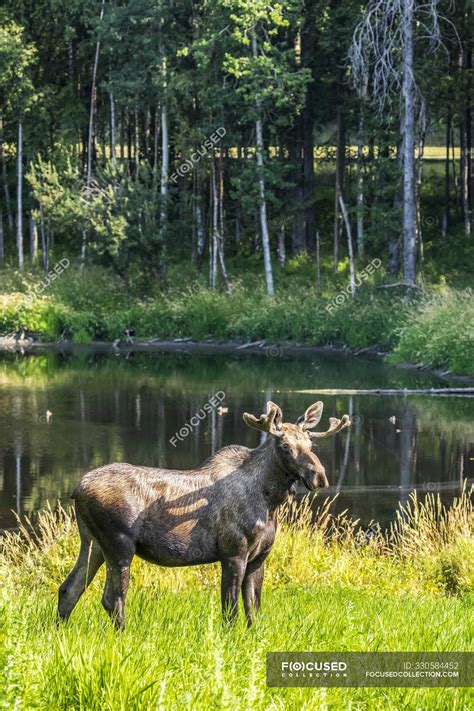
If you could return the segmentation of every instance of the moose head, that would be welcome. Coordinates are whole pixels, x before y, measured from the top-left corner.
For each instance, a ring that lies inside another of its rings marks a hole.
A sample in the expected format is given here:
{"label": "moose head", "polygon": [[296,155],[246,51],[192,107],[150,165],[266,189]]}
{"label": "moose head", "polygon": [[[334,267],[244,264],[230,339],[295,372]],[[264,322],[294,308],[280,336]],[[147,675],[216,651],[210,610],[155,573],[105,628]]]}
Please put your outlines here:
{"label": "moose head", "polygon": [[312,449],[314,441],[332,436],[352,424],[347,414],[340,419],[331,417],[328,430],[321,432],[312,432],[322,419],[323,403],[319,401],[310,406],[294,423],[283,422],[283,415],[279,406],[269,400],[267,404],[267,411],[258,418],[248,413],[243,413],[243,418],[247,425],[270,435],[273,439],[273,445],[276,461],[287,476],[289,489],[299,478],[310,491],[320,487],[329,486],[324,467]]}

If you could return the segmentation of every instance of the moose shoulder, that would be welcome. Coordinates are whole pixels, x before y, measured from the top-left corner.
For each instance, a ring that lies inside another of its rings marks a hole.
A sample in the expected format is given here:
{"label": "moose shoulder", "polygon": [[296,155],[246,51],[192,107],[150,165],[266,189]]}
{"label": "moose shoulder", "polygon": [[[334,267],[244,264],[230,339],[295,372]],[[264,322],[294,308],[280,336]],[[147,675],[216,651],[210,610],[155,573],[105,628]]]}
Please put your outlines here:
{"label": "moose shoulder", "polygon": [[259,609],[265,559],[273,544],[276,531],[276,510],[286,499],[289,491],[299,479],[311,490],[328,484],[324,468],[312,449],[313,440],[333,435],[351,424],[346,414],[341,420],[331,417],[329,430],[322,432],[312,432],[321,419],[323,404],[316,402],[293,424],[283,422],[282,410],[272,402],[267,402],[267,412],[259,417],[244,413],[245,424],[271,435],[265,443],[255,449],[238,446],[225,446],[196,469],[183,472],[121,464],[111,464],[89,472],[82,478],[73,495],[81,541],[79,556],[73,569],[59,590],[58,616],[65,621],[101,565],[106,562],[106,580],[102,603],[118,628],[124,625],[130,565],[135,555],[163,566],[182,566],[219,562],[222,568],[221,593],[223,614],[226,619],[233,619],[237,612],[239,594],[241,590],[248,623],[251,624],[253,611]]}

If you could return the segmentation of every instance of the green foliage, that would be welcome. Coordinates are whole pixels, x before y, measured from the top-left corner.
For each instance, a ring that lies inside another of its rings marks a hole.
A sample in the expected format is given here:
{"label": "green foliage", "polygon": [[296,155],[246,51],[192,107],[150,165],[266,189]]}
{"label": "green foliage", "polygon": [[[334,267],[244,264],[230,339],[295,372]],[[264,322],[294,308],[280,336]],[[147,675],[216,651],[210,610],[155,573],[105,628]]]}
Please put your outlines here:
{"label": "green foliage", "polygon": [[3,112],[17,112],[21,115],[30,108],[34,99],[34,88],[29,75],[29,69],[36,59],[36,53],[35,48],[32,44],[25,41],[24,28],[11,19],[1,9],[0,14],[0,104]]}
{"label": "green foliage", "polygon": [[[266,297],[257,277],[248,272],[244,279],[235,279],[230,293],[208,290],[194,268],[175,267],[168,276],[168,286],[153,296],[140,297],[141,281],[135,286],[101,268],[89,268],[81,274],[72,267],[50,284],[41,298],[36,298],[30,303],[27,295],[35,285],[35,279],[17,276],[0,282],[0,332],[13,332],[24,326],[38,334],[43,340],[56,339],[66,326],[75,341],[110,340],[122,338],[126,327],[133,327],[138,338],[165,338],[190,337],[198,341],[209,337],[243,341],[266,340],[270,343],[299,343],[320,346],[342,346],[356,349],[372,347],[392,352],[391,361],[422,364],[432,368],[443,368],[459,374],[474,374],[474,309],[471,290],[457,291],[446,289],[432,295],[424,294],[421,307],[416,301],[367,286],[359,287],[354,300],[346,294],[339,305],[333,298],[343,295],[325,292],[320,297],[308,283],[306,257],[302,256],[288,263],[287,269],[294,279],[293,288],[279,291],[275,298]],[[345,276],[341,275],[341,283],[346,289]]]}
{"label": "green foliage", "polygon": [[408,361],[422,364],[434,368],[448,368],[455,373],[474,373],[474,304],[472,290],[455,291],[447,288],[423,304],[401,330],[398,342],[394,352],[393,360],[397,362]]}

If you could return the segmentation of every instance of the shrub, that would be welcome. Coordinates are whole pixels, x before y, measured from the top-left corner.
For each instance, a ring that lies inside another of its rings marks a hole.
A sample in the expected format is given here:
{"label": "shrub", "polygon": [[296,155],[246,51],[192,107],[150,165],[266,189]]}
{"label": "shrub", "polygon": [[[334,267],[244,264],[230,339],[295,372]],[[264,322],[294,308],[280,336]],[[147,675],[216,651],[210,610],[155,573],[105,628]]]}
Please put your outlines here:
{"label": "shrub", "polygon": [[398,342],[395,348],[393,358],[395,362],[409,361],[435,368],[448,368],[454,373],[474,373],[474,303],[472,291],[468,289],[457,292],[446,287],[442,292],[425,302],[411,320],[401,329]]}

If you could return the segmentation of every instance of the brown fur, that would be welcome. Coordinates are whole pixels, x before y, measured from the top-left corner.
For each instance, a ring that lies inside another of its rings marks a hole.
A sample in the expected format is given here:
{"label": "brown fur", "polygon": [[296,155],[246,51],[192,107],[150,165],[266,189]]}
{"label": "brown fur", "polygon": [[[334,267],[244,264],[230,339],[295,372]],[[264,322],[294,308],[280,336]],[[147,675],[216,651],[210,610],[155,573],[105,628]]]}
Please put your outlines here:
{"label": "brown fur", "polygon": [[[315,403],[296,424],[283,423],[281,410],[271,402],[267,404],[267,413],[258,419],[244,413],[246,423],[271,435],[265,443],[255,449],[232,445],[218,451],[195,470],[179,471],[150,468],[121,463],[110,464],[86,473],[73,493],[82,546],[76,565],[59,590],[58,614],[61,619],[67,619],[82,593],[105,560],[107,572],[103,604],[118,627],[123,626],[130,565],[135,554],[158,565],[181,566],[220,562],[222,569],[222,606],[225,619],[233,619],[237,613],[238,597],[241,589],[249,625],[254,608],[259,609],[265,559],[273,545],[277,525],[276,512],[298,479],[310,489],[328,485],[324,468],[311,449],[312,443],[309,429],[319,422],[323,403]],[[330,431],[338,431],[341,427],[332,423]]]}

